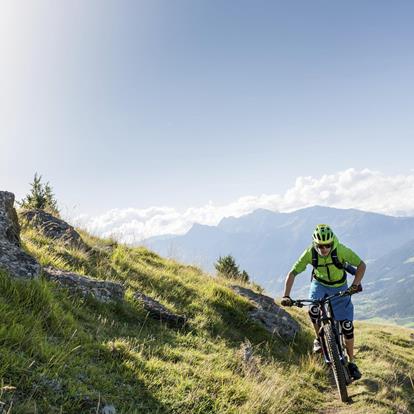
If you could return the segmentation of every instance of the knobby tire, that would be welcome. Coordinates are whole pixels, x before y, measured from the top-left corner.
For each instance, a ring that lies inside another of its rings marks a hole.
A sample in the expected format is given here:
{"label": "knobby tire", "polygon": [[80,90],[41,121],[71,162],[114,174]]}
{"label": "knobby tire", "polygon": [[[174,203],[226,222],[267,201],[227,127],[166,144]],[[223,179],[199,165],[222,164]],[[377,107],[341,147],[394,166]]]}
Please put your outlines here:
{"label": "knobby tire", "polygon": [[340,398],[342,402],[348,402],[348,396],[344,368],[341,362],[334,333],[331,325],[327,323],[324,327],[325,340],[327,348],[331,362],[331,368],[333,372]]}

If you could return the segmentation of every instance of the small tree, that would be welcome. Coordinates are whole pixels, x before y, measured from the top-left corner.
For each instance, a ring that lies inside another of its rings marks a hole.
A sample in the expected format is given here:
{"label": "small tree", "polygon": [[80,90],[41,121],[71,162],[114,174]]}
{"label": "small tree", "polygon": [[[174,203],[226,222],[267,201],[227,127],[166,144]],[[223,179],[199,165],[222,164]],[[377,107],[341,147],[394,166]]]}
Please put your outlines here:
{"label": "small tree", "polygon": [[215,267],[219,275],[231,279],[237,279],[245,283],[249,282],[249,277],[248,273],[244,270],[240,272],[239,268],[234,259],[231,255],[228,255],[224,257],[219,257],[218,261],[215,263]]}
{"label": "small tree", "polygon": [[33,182],[31,184],[31,189],[24,199],[19,203],[21,207],[29,209],[39,209],[44,210],[56,216],[59,216],[59,210],[57,206],[57,201],[54,196],[52,188],[48,182],[44,184],[41,182],[42,176],[35,173]]}
{"label": "small tree", "polygon": [[234,258],[230,255],[229,255],[222,257],[220,256],[218,260],[215,264],[215,267],[218,274],[226,278],[234,279],[238,278],[240,272],[238,267],[235,262]]}
{"label": "small tree", "polygon": [[46,208],[52,212],[52,214],[59,215],[59,210],[57,205],[57,201],[53,193],[52,187],[50,186],[49,182],[47,182],[44,187],[45,200],[46,204]]}
{"label": "small tree", "polygon": [[248,273],[244,270],[240,273],[239,277],[242,282],[248,283],[249,281],[249,277]]}

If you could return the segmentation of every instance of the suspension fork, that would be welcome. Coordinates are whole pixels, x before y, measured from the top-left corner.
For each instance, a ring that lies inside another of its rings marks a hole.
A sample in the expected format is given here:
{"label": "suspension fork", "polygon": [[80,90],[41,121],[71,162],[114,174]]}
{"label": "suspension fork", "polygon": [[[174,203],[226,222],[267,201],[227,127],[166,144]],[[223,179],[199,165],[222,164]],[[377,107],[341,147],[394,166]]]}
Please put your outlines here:
{"label": "suspension fork", "polygon": [[329,316],[330,316],[330,320],[332,325],[336,343],[337,343],[338,348],[339,352],[339,356],[344,366],[347,362],[345,342],[344,341],[341,337],[342,334],[340,324],[335,318],[331,302],[328,302],[327,310],[326,311]]}
{"label": "suspension fork", "polygon": [[324,359],[326,364],[331,364],[331,360],[330,359],[325,341],[325,335],[322,323],[319,329],[319,341],[321,346]]}
{"label": "suspension fork", "polygon": [[323,305],[320,309],[320,317],[318,321],[319,329],[318,334],[320,343],[323,353],[324,359],[327,364],[331,364],[331,362],[327,348],[325,340],[325,337],[324,326],[332,322],[331,318],[328,315]]}

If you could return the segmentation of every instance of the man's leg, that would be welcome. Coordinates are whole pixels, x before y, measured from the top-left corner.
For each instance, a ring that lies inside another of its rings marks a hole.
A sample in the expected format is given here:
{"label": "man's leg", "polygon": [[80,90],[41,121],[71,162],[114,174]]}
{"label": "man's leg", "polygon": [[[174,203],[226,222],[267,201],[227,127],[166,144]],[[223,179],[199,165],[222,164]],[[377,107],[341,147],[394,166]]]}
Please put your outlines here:
{"label": "man's leg", "polygon": [[345,343],[346,349],[351,363],[353,361],[354,355],[354,329],[353,322],[349,320],[344,320],[340,321],[342,329],[343,334],[345,339]]}
{"label": "man's leg", "polygon": [[352,339],[345,339],[345,343],[347,352],[349,357],[350,362],[353,362],[354,354],[354,338],[350,338]]}
{"label": "man's leg", "polygon": [[349,362],[348,367],[350,371],[351,377],[355,380],[361,379],[361,373],[356,365],[353,361],[354,357],[354,332],[353,321],[348,320],[341,321],[342,330],[345,338],[345,344],[346,348],[349,358]]}
{"label": "man's leg", "polygon": [[311,305],[309,308],[308,313],[314,327],[316,335],[318,338],[319,330],[319,326],[317,322],[318,322],[319,314],[319,309],[317,305]]}
{"label": "man's leg", "polygon": [[316,337],[314,341],[313,350],[313,352],[320,352],[321,350],[321,345],[319,342],[319,331],[320,327],[318,323],[319,312],[319,308],[315,305],[310,306],[310,307],[308,312],[314,328]]}
{"label": "man's leg", "polygon": [[319,326],[317,322],[312,321],[312,322],[315,332],[316,337],[320,336],[319,335],[320,326]]}

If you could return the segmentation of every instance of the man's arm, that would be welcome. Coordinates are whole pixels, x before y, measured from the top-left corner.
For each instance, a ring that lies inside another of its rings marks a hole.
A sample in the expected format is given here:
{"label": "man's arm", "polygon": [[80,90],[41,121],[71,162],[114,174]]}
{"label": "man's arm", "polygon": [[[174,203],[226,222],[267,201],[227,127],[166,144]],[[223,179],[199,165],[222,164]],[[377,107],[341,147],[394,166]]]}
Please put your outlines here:
{"label": "man's arm", "polygon": [[355,276],[354,278],[353,285],[360,285],[366,269],[366,265],[361,259],[361,261],[356,270]]}
{"label": "man's arm", "polygon": [[364,275],[366,269],[366,265],[360,257],[352,250],[344,245],[341,244],[337,247],[341,249],[341,255],[344,259],[344,260],[352,265],[357,267],[353,283],[352,284],[357,286],[360,285],[362,279]]}
{"label": "man's arm", "polygon": [[307,264],[311,263],[311,248],[307,248],[302,254],[287,275],[285,280],[285,284],[284,297],[289,297],[293,286],[296,275],[302,272],[306,269]]}
{"label": "man's arm", "polygon": [[286,277],[285,282],[285,283],[284,297],[290,297],[291,290],[295,279],[295,275],[294,272],[290,271]]}
{"label": "man's arm", "polygon": [[290,294],[295,278],[295,274],[293,270],[288,273],[288,274],[285,280],[285,286],[284,295],[281,301],[281,305],[284,306],[292,306],[293,302],[291,298],[290,299]]}

